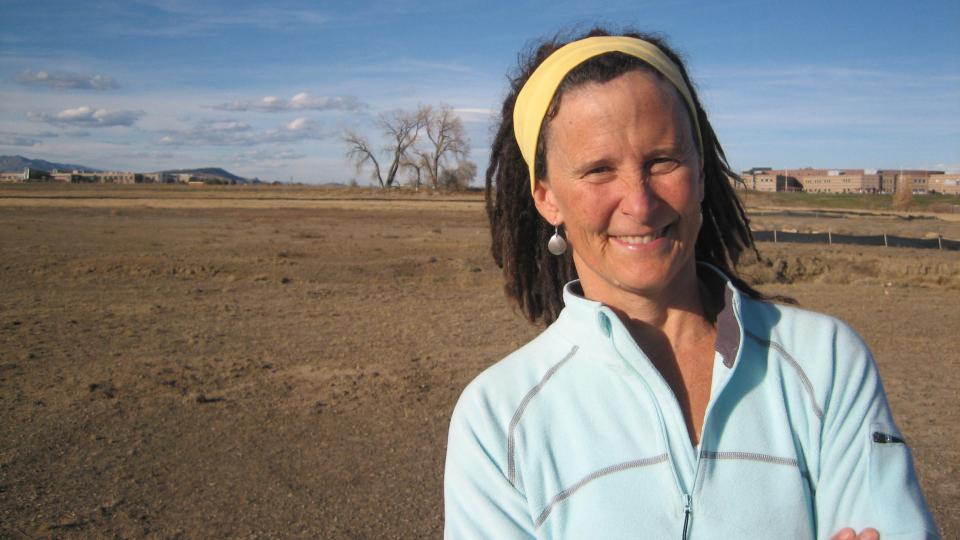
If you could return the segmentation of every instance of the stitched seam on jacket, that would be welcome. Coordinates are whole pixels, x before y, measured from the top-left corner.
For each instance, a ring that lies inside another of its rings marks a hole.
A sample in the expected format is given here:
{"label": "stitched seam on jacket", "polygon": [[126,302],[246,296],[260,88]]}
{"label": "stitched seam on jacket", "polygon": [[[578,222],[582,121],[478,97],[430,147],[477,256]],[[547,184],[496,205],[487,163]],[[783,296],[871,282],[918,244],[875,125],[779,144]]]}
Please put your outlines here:
{"label": "stitched seam on jacket", "polygon": [[652,457],[625,462],[600,469],[586,476],[582,479],[571,486],[563,490],[552,498],[538,517],[534,525],[535,528],[539,528],[557,505],[574,494],[578,490],[590,482],[604,476],[630,469],[648,466],[664,462],[667,460],[667,453],[662,453]]}
{"label": "stitched seam on jacket", "polygon": [[797,459],[791,458],[779,457],[760,453],[740,452],[722,452],[704,451],[701,457],[706,459],[721,460],[738,460],[755,461],[774,464],[793,466],[798,466]]}
{"label": "stitched seam on jacket", "polygon": [[788,364],[792,366],[797,373],[804,388],[810,397],[815,414],[819,420],[823,421],[823,414],[822,410],[817,403],[813,387],[811,382],[798,362],[778,343],[764,339],[746,330],[748,336],[763,345],[771,348],[777,351],[784,359]]}
{"label": "stitched seam on jacket", "polygon": [[562,359],[547,371],[537,385],[530,389],[524,397],[518,407],[509,424],[507,442],[508,478],[510,483],[516,487],[516,475],[514,451],[515,451],[515,430],[527,406],[534,396],[542,389],[545,384],[565,362],[572,358],[577,351],[579,347],[575,345]]}

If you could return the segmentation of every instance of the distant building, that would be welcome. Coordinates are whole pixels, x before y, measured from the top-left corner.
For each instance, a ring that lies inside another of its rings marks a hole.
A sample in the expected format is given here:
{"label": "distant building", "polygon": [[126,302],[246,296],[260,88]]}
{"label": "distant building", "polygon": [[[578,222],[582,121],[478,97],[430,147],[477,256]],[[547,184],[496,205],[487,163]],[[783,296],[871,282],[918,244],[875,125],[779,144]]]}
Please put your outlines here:
{"label": "distant building", "polygon": [[168,184],[173,183],[203,185],[208,182],[215,183],[226,183],[231,184],[235,182],[202,173],[198,176],[190,173],[163,172],[145,173],[139,173],[127,171],[115,171],[91,172],[75,170],[69,171],[54,170],[49,173],[40,169],[26,168],[21,172],[6,172],[0,173],[0,182],[7,183],[15,183],[33,181],[50,181],[66,183],[102,183],[125,184],[156,183]]}
{"label": "distant building", "polygon": [[76,175],[71,172],[62,172],[55,169],[51,174],[52,179],[57,182],[74,183]]}
{"label": "distant building", "polygon": [[803,190],[802,186],[795,177],[790,176],[783,171],[775,171],[768,167],[756,167],[747,171],[743,171],[741,174],[746,189],[767,192],[799,191]]}
{"label": "distant building", "polygon": [[829,170],[826,175],[810,175],[803,178],[804,191],[818,193],[878,193],[880,189],[880,174],[868,174],[864,171],[856,171],[852,173],[842,170]]}
{"label": "distant building", "polygon": [[130,172],[105,172],[101,173],[97,173],[95,176],[98,182],[103,183],[130,184],[139,183],[143,183],[143,174]]}
{"label": "distant building", "polygon": [[166,172],[157,172],[153,173],[143,173],[143,182],[148,183],[160,183],[164,184],[175,183],[179,180],[177,174]]}
{"label": "distant building", "polygon": [[877,171],[881,178],[881,191],[884,193],[893,193],[898,190],[902,182],[908,183],[913,194],[924,194],[930,191],[928,186],[930,175],[943,174],[943,171],[889,169]]}
{"label": "distant building", "polygon": [[8,172],[0,173],[0,182],[9,183],[16,183],[34,181],[48,181],[52,179],[50,174],[46,171],[27,167],[21,172]]}
{"label": "distant building", "polygon": [[927,185],[929,192],[943,194],[956,195],[960,195],[960,173],[937,173],[929,175]]}
{"label": "distant building", "polygon": [[57,182],[72,183],[91,183],[96,181],[92,174],[80,171],[69,171],[69,172],[54,170],[51,174],[52,179]]}
{"label": "distant building", "polygon": [[[770,192],[793,191],[801,191],[819,193],[894,193],[903,182],[908,183],[912,192],[916,194],[922,194],[939,190],[931,184],[933,178],[943,175],[943,171],[907,170],[848,169],[817,169],[808,167],[797,169],[774,169],[767,167],[757,167],[741,173],[745,189]],[[937,185],[941,189],[953,189],[952,182]]]}

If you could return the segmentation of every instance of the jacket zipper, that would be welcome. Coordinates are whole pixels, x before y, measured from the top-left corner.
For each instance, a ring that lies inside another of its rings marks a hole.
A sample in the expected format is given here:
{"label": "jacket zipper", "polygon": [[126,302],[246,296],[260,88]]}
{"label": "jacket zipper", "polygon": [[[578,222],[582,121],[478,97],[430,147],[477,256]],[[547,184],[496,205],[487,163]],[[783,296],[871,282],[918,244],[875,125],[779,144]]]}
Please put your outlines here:
{"label": "jacket zipper", "polygon": [[684,502],[684,520],[681,540],[687,540],[688,532],[688,528],[690,516],[692,511],[691,504],[691,496],[687,494],[683,494]]}
{"label": "jacket zipper", "polygon": [[[673,474],[678,490],[682,497],[684,510],[683,540],[686,540],[689,517],[691,509],[690,496],[684,490],[674,460],[675,459],[670,450],[666,428],[663,417],[663,413],[654,393],[648,382],[642,375],[638,375],[638,379],[646,391],[648,397],[655,410],[660,430],[660,438],[667,453],[667,461]],[[614,350],[619,357],[624,358],[614,344]]]}
{"label": "jacket zipper", "polygon": [[[673,456],[669,449],[670,448],[664,419],[664,415],[656,396],[646,379],[639,373],[637,377],[644,387],[650,400],[654,407],[660,428],[660,435],[668,455],[668,462],[672,470],[677,487],[682,497],[684,516],[681,540],[687,540],[689,528],[689,523],[692,511],[692,497],[683,489]],[[699,474],[699,464],[703,449],[702,444],[697,454],[696,469],[694,473],[693,485],[689,488],[692,493],[696,483],[696,479]],[[704,420],[704,427],[713,404],[709,403]],[[615,353],[623,360],[623,356],[611,339]],[[666,385],[666,381],[661,377],[661,381]],[[675,401],[678,407],[680,405]]]}

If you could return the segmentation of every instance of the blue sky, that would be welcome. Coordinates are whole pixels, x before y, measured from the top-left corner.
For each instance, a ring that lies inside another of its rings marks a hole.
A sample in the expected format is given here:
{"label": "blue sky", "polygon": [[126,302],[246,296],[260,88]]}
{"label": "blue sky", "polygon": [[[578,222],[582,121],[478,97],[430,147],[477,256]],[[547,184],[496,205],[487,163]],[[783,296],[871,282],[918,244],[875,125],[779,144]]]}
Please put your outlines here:
{"label": "blue sky", "polygon": [[373,122],[379,113],[445,103],[459,112],[471,139],[473,160],[485,169],[492,117],[506,89],[506,73],[537,38],[598,23],[661,33],[684,54],[707,111],[733,166],[908,168],[960,169],[960,2],[692,1],[621,2],[469,1],[269,2],[180,0],[76,1],[0,0],[0,152],[113,169],[144,171],[185,167],[220,166],[238,174],[270,180],[322,182],[370,179],[346,162],[340,135],[347,127],[378,138]]}

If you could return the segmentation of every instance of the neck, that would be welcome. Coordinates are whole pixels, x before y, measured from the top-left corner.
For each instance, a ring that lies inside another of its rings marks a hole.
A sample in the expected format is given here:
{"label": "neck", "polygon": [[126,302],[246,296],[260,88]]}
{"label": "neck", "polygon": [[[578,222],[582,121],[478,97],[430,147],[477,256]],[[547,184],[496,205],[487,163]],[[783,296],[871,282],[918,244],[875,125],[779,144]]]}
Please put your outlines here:
{"label": "neck", "polygon": [[692,263],[666,285],[650,291],[628,291],[606,284],[580,280],[586,297],[602,302],[618,314],[637,342],[645,350],[660,349],[665,338],[673,350],[682,344],[694,343],[703,337],[712,335],[713,324],[716,314],[710,294],[697,278],[696,265]]}

